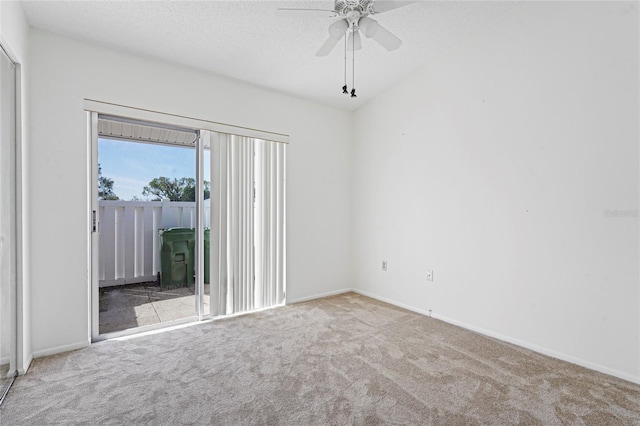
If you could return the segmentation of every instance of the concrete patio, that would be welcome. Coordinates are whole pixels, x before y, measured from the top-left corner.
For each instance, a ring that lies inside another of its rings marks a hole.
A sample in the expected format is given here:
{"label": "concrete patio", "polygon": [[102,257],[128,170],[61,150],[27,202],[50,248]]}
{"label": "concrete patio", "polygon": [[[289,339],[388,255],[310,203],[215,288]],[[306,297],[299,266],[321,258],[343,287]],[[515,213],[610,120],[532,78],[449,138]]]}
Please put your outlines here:
{"label": "concrete patio", "polygon": [[[99,327],[100,334],[118,331],[136,327],[161,323],[195,316],[195,289],[194,285],[170,289],[163,289],[155,282],[146,282],[146,283],[100,288]],[[204,304],[205,312],[209,312],[209,285],[205,285],[205,291]]]}

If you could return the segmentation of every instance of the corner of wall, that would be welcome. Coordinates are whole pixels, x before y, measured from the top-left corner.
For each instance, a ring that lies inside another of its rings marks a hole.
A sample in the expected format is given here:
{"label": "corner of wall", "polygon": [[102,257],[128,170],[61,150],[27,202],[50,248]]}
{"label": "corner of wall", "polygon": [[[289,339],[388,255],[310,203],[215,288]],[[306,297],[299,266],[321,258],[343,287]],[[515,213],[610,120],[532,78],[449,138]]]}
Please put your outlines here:
{"label": "corner of wall", "polygon": [[[590,2],[577,3],[523,2],[506,19],[435,60],[355,112],[355,137],[352,227],[354,236],[355,291],[417,310],[438,312],[445,320],[552,356],[632,381],[640,378],[640,293],[638,283],[638,149],[638,67],[637,8],[632,17],[621,3]],[[435,269],[436,283],[426,283],[426,267]],[[382,258],[389,261],[389,272],[379,271]],[[620,208],[625,216],[613,217],[606,213]],[[589,28],[600,28],[597,37]],[[611,67],[617,61],[626,66]]]}

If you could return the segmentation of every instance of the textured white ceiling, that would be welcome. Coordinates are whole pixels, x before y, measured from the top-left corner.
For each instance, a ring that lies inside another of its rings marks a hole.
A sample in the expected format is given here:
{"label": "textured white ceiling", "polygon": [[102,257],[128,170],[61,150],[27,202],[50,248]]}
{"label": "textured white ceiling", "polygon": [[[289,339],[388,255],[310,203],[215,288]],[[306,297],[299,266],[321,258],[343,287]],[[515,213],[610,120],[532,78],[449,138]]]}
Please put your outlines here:
{"label": "textured white ceiling", "polygon": [[403,40],[403,45],[396,51],[388,52],[371,40],[363,38],[363,49],[356,52],[356,87],[359,98],[353,99],[341,93],[344,77],[344,51],[341,42],[328,57],[318,58],[315,53],[325,40],[331,19],[311,17],[280,17],[274,11],[281,7],[333,9],[333,0],[266,1],[27,1],[22,3],[30,26],[78,39],[138,54],[184,64],[221,75],[267,87],[332,106],[350,110],[356,109],[396,82],[477,32],[482,31],[513,7],[513,3],[490,1],[423,1],[375,16],[379,23]]}

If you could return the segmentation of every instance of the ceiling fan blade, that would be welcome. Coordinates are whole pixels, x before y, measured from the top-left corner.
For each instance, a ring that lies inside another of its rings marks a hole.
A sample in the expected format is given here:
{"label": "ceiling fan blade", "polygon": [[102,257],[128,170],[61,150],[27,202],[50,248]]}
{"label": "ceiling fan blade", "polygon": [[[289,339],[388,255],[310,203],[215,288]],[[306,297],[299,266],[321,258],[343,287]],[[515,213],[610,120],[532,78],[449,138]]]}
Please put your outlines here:
{"label": "ceiling fan blade", "polygon": [[361,32],[368,38],[372,38],[382,46],[390,51],[399,48],[402,43],[400,39],[387,30],[375,20],[367,17],[362,17],[359,21],[359,32]]}
{"label": "ceiling fan blade", "polygon": [[305,9],[283,8],[279,8],[275,11],[278,16],[289,17],[295,16],[318,17],[331,18],[336,16],[336,12],[332,10],[314,9]]}
{"label": "ceiling fan blade", "polygon": [[361,38],[359,31],[355,31],[357,32],[351,32],[347,41],[347,50],[351,51],[356,50],[356,51],[362,49],[362,45]]}
{"label": "ceiling fan blade", "polygon": [[418,2],[416,1],[393,1],[377,0],[373,2],[372,10],[372,14],[379,14],[391,10],[406,6]]}
{"label": "ceiling fan blade", "polygon": [[337,44],[339,40],[332,37],[329,37],[316,53],[316,56],[323,57],[323,56],[327,56],[333,49]]}
{"label": "ceiling fan blade", "polygon": [[374,40],[382,46],[389,51],[397,50],[401,45],[403,41],[394,35],[382,26],[378,24],[378,28],[372,38]]}

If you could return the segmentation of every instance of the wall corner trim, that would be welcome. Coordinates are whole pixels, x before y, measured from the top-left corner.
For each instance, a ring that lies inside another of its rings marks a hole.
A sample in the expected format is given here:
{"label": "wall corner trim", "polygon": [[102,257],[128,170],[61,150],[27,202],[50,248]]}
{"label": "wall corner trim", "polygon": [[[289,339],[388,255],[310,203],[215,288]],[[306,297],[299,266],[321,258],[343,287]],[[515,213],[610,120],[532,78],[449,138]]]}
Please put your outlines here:
{"label": "wall corner trim", "polygon": [[18,375],[25,375],[30,367],[33,360],[33,356],[29,356],[29,357],[25,362],[22,367],[18,369]]}

